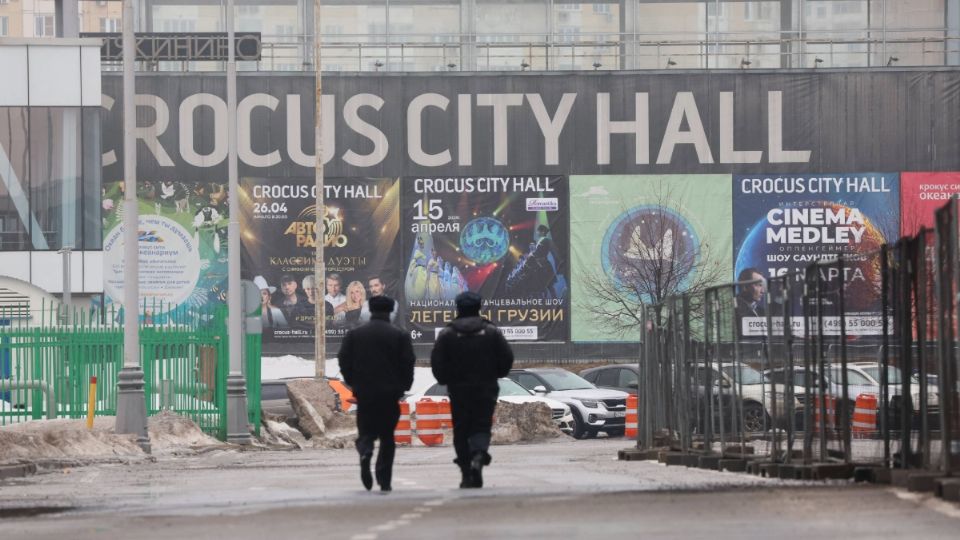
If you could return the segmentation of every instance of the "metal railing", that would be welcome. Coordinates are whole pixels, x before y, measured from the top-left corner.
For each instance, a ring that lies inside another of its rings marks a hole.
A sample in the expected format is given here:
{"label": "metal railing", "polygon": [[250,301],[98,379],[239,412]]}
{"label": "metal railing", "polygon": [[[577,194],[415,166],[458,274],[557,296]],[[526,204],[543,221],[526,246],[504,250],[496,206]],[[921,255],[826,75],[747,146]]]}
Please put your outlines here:
{"label": "metal railing", "polygon": [[[925,229],[868,253],[849,253],[810,264],[804,270],[762,280],[723,284],[644,307],[641,334],[638,449],[655,449],[679,462],[718,469],[745,470],[784,478],[867,477],[881,480],[899,476],[928,481],[960,471],[960,377],[958,371],[957,307],[960,289],[960,200],[954,200],[937,212],[936,229]],[[762,283],[766,286],[761,299],[750,294],[751,286]]]}
{"label": "metal railing", "polygon": [[[114,416],[117,408],[117,378],[122,365],[123,331],[121,312],[115,308],[83,310],[44,304],[36,311],[0,310],[0,425],[49,418],[81,418],[87,415],[91,376],[97,379],[95,402],[97,415]],[[144,304],[140,333],[141,358],[144,372],[146,409],[150,416],[166,409],[190,417],[205,431],[221,438],[226,436],[226,381],[229,370],[225,306],[213,306],[201,310],[170,309],[158,304]],[[260,334],[247,334],[245,364],[248,401],[248,422],[258,430],[260,421]]]}
{"label": "metal railing", "polygon": [[[324,71],[364,72],[469,71],[521,71],[649,69],[817,68],[960,65],[960,37],[943,28],[877,29],[727,32],[582,33],[575,37],[538,33],[460,34],[341,34],[324,36],[320,63]],[[264,35],[262,39],[262,59],[258,62],[238,62],[238,69],[246,71],[313,71],[313,37],[309,35]],[[222,71],[225,67],[220,62],[161,62],[140,67],[145,70],[176,71]],[[113,65],[105,62],[105,69],[113,69]]]}

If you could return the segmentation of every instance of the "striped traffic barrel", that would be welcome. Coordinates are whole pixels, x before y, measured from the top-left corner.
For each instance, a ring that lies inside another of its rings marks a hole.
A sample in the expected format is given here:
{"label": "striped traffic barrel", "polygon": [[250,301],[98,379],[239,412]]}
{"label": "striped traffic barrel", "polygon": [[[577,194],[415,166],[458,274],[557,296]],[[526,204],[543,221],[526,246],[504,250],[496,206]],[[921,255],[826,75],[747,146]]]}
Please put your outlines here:
{"label": "striped traffic barrel", "polygon": [[858,437],[864,437],[873,434],[877,431],[877,396],[873,394],[865,393],[859,395],[856,399],[852,422],[852,432]]}
{"label": "striped traffic barrel", "polygon": [[404,401],[400,401],[400,417],[396,426],[395,433],[395,443],[403,445],[410,445],[412,442],[412,435],[410,413],[410,404]]}
{"label": "striped traffic barrel", "polygon": [[627,398],[626,404],[625,425],[625,437],[629,439],[636,439],[638,432],[638,395],[634,394],[630,394]]}
{"label": "striped traffic barrel", "polygon": [[[416,432],[418,437],[422,443],[428,446],[435,446],[443,444],[443,422],[444,416],[441,403],[426,399],[417,402],[416,407]],[[449,403],[446,408],[449,410]]]}

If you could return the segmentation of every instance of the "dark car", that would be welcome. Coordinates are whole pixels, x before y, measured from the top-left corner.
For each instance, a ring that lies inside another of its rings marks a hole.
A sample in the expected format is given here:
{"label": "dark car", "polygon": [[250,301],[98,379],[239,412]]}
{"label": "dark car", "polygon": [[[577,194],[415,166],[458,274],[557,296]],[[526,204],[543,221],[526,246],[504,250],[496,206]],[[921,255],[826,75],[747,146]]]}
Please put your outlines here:
{"label": "dark car", "polygon": [[613,365],[603,366],[586,369],[580,372],[580,376],[600,388],[607,388],[635,394],[638,392],[638,367],[635,365],[626,364],[622,365]]}

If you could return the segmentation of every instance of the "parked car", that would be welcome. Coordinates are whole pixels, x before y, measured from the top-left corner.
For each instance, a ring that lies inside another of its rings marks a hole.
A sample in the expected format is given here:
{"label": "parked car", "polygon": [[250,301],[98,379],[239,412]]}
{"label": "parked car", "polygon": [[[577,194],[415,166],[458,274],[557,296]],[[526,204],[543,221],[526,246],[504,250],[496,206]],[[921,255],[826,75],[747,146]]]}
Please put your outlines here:
{"label": "parked car", "polygon": [[599,388],[612,389],[635,394],[638,392],[638,385],[639,377],[637,365],[629,364],[617,364],[590,368],[580,371],[579,375]]}
{"label": "parked car", "polygon": [[[714,364],[711,370],[711,378],[714,396],[724,395],[724,405],[729,405],[729,415],[734,413],[732,396],[739,395],[743,409],[744,429],[749,432],[763,431],[774,427],[773,416],[774,394],[776,405],[776,424],[781,425],[788,422],[788,410],[785,392],[786,388],[782,381],[773,381],[760,372],[746,364],[721,363]],[[695,384],[703,396],[706,377],[704,365],[692,365]],[[797,394],[803,394],[803,387],[794,386],[794,396],[793,405],[795,414],[802,412],[804,406],[803,401]]]}
{"label": "parked car", "polygon": [[[849,362],[847,366],[847,394],[852,407],[858,395],[866,393],[880,396],[881,366],[875,362]],[[840,398],[843,394],[840,365],[833,365],[827,371],[827,376],[822,383],[828,394]],[[888,371],[888,395],[891,407],[897,408],[902,390],[902,382],[900,370],[892,367]],[[928,376],[927,395],[927,405],[930,410],[939,407],[939,390],[936,384],[931,384]],[[798,398],[805,402],[804,389],[804,367],[794,366],[793,380],[798,389]],[[919,377],[914,374],[911,378],[911,400],[915,413],[920,399]],[[786,368],[774,368],[766,372],[767,376],[777,382],[783,382]],[[816,377],[813,384],[818,384]]]}
{"label": "parked car", "polygon": [[578,439],[595,436],[602,431],[611,436],[623,436],[625,423],[627,393],[617,390],[601,389],[576,374],[561,368],[529,368],[512,370],[507,376],[535,394],[555,399],[569,406],[573,414],[573,424],[571,435]]}
{"label": "parked car", "polygon": [[[569,406],[557,400],[535,394],[509,378],[502,378],[498,380],[499,386],[498,400],[516,404],[529,403],[543,403],[550,407],[553,419],[559,429],[568,435],[573,433],[573,417]],[[412,410],[415,410],[415,403],[424,397],[439,401],[445,401],[449,400],[447,386],[438,384],[433,384],[422,393],[409,396],[406,400],[411,404]]]}

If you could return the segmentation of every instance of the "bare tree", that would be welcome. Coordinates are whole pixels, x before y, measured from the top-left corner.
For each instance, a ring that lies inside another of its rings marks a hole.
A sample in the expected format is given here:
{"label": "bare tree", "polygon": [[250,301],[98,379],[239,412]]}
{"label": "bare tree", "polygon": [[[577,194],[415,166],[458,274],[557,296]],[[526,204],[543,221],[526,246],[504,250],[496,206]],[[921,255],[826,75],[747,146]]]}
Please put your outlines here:
{"label": "bare tree", "polygon": [[[729,277],[728,272],[719,261],[714,260],[709,242],[702,242],[696,247],[679,227],[680,223],[670,217],[676,214],[673,209],[683,207],[683,200],[668,183],[661,180],[652,196],[652,200],[640,209],[610,246],[609,266],[606,270],[581,267],[585,292],[580,298],[596,323],[618,336],[636,335],[643,322],[643,306],[661,306],[669,297],[685,293],[693,293],[692,308],[698,309],[703,290]],[[621,212],[631,211],[624,207]]]}

